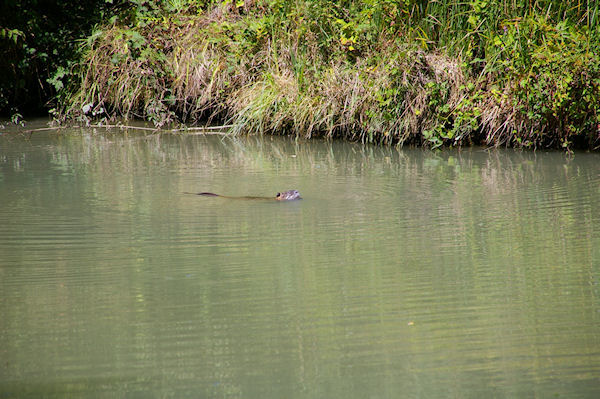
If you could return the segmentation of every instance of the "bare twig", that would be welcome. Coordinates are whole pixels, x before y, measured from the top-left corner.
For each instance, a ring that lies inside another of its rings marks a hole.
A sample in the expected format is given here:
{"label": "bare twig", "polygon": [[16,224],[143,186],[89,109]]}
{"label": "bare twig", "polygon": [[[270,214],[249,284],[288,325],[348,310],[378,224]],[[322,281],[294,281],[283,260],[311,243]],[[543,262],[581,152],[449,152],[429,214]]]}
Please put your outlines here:
{"label": "bare twig", "polygon": [[21,131],[18,133],[31,133],[44,131],[57,130],[68,128],[103,128],[107,129],[116,128],[123,130],[124,129],[140,130],[167,133],[175,133],[188,132],[191,134],[230,134],[226,131],[236,126],[232,124],[217,126],[195,127],[189,127],[170,129],[163,129],[139,126],[121,125],[115,125],[99,124],[97,125],[81,126],[77,125],[73,126],[55,127],[50,127],[31,129]]}

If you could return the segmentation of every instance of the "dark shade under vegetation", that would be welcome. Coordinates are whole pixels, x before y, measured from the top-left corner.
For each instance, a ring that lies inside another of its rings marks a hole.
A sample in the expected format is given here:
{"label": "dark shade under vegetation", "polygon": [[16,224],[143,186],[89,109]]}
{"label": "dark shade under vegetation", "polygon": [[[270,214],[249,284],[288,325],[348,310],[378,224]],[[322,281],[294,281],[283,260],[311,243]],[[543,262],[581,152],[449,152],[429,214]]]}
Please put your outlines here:
{"label": "dark shade under vegetation", "polygon": [[154,1],[134,0],[105,8],[111,11],[81,44],[70,66],[55,73],[49,80],[57,91],[55,115],[60,120],[89,120],[93,118],[137,117],[151,120],[158,126],[176,122],[191,124],[219,121],[234,124],[233,131],[336,137],[380,143],[419,144],[430,146],[476,144],[566,148],[594,148],[600,144],[600,49],[599,6],[597,1],[515,0],[488,1],[362,0],[274,0],[218,1],[184,0]]}
{"label": "dark shade under vegetation", "polygon": [[74,62],[79,59],[79,44],[77,40],[88,36],[94,24],[99,23],[103,17],[127,8],[124,2],[120,2],[120,6],[110,1],[103,0],[85,1],[51,0],[0,0],[0,77],[0,114],[4,115],[48,113],[49,102],[58,90],[63,89],[62,80],[68,73]]}

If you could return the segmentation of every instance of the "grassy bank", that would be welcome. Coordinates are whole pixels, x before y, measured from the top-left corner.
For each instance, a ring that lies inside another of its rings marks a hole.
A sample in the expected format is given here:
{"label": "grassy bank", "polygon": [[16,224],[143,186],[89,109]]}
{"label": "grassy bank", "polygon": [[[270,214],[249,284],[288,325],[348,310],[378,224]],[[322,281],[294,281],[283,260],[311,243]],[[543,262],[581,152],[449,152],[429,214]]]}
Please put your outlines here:
{"label": "grassy bank", "polygon": [[593,148],[600,143],[600,6],[594,1],[585,2],[505,0],[500,1],[412,0],[301,0],[191,1],[146,2],[137,0],[128,11],[112,17],[81,44],[79,61],[64,78],[65,88],[59,92],[58,117],[68,119],[139,117],[154,121],[157,126],[178,121],[191,124],[217,120],[233,124],[233,131],[336,137],[380,143],[423,144],[428,146],[477,144],[537,147]]}

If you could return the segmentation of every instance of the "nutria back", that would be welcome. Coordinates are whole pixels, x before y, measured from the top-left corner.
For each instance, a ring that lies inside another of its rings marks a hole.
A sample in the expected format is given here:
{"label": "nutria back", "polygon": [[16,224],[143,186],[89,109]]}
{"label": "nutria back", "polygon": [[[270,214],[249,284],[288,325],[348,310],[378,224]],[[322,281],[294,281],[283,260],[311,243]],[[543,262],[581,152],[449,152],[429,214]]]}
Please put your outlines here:
{"label": "nutria back", "polygon": [[[206,196],[219,197],[231,199],[244,199],[248,200],[249,199],[256,200],[258,199],[267,200],[288,201],[301,199],[300,194],[297,190],[290,190],[286,191],[277,193],[275,197],[266,197],[244,196],[237,197],[221,195],[209,192],[196,193],[196,195]],[[194,194],[192,193],[186,193],[189,194]]]}

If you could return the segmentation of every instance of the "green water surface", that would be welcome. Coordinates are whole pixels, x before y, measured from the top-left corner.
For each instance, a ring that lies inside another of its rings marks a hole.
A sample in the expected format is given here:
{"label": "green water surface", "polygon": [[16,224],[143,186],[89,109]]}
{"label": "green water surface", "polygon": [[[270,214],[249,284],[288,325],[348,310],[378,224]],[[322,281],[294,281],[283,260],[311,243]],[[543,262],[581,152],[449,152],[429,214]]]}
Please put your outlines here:
{"label": "green water surface", "polygon": [[[374,147],[342,142],[300,141],[277,137],[248,137],[148,135],[88,129],[15,134],[5,130],[0,136],[0,398],[43,397],[186,398],[600,398],[600,154],[471,149],[436,151]],[[304,200],[292,202],[235,200],[190,195],[183,192],[209,191],[229,195],[271,196],[286,189],[298,189]]]}

